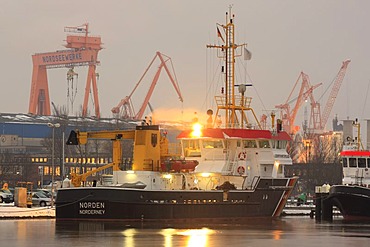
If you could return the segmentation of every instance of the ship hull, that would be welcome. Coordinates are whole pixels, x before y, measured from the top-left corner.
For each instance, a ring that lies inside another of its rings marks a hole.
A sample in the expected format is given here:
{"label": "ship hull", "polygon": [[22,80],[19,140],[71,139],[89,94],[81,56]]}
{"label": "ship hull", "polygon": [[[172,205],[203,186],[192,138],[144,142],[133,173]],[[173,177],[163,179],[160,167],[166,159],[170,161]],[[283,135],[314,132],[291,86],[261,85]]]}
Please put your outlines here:
{"label": "ship hull", "polygon": [[279,217],[285,205],[286,201],[295,185],[296,178],[288,178],[286,179],[261,179],[254,190],[232,190],[225,192],[220,190],[210,191],[198,191],[194,190],[188,191],[173,191],[158,190],[158,191],[109,187],[97,187],[67,188],[58,190],[56,205],[56,216],[57,220],[107,220],[138,221],[154,221],[205,220],[234,220],[253,217]]}
{"label": "ship hull", "polygon": [[370,188],[363,187],[359,186],[343,185],[335,185],[330,188],[329,197],[327,197],[331,200],[332,204],[336,206],[340,211],[343,216],[345,220],[370,220]]}

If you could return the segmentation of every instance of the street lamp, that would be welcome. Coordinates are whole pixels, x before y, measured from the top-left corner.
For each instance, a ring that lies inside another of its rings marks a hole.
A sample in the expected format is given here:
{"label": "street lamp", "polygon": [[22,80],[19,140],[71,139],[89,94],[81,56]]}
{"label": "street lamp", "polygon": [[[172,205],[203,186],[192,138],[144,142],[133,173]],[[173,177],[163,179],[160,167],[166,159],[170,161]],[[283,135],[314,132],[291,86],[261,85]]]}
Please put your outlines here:
{"label": "street lamp", "polygon": [[59,128],[60,126],[60,124],[58,123],[52,124],[54,123],[49,123],[46,125],[50,128],[52,128],[52,177],[51,196],[51,207],[55,206],[54,205],[54,179],[55,169],[54,160],[55,142],[55,128]]}
{"label": "street lamp", "polygon": [[311,142],[309,139],[306,143],[306,158],[307,156],[306,160],[306,163],[310,163],[311,149]]}

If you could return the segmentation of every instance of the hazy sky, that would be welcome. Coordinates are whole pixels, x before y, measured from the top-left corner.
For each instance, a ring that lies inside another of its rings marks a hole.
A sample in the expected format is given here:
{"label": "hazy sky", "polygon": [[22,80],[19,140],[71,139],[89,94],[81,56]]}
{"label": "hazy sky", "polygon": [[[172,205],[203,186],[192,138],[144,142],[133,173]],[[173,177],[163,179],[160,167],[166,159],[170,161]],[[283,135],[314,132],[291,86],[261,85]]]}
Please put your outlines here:
{"label": "hazy sky", "polygon": [[[370,81],[369,65],[370,53],[370,0],[308,0],[302,1],[292,0],[224,1],[212,0],[192,1],[159,0],[153,1],[128,1],[124,0],[110,1],[81,0],[77,1],[23,0],[0,0],[0,47],[1,51],[0,68],[1,75],[0,112],[7,113],[27,113],[28,109],[32,70],[31,54],[65,49],[63,45],[67,34],[63,31],[65,26],[77,26],[89,22],[91,34],[101,36],[104,48],[99,54],[100,65],[97,70],[100,75],[98,83],[101,114],[104,118],[112,116],[110,109],[131,92],[156,52],[159,51],[171,57],[184,100],[181,104],[166,74],[162,74],[150,102],[156,111],[172,108],[171,115],[183,109],[185,113],[204,113],[211,105],[212,98],[207,93],[214,77],[214,68],[219,63],[214,52],[207,51],[206,45],[219,43],[216,33],[216,23],[225,24],[225,13],[232,3],[238,43],[248,43],[248,49],[253,53],[252,60],[247,62],[248,79],[255,87],[248,92],[254,99],[255,110],[258,115],[272,110],[275,105],[284,103],[301,71],[309,75],[312,84],[322,82],[323,86],[315,91],[315,98],[319,99],[330,85],[344,60],[351,59],[348,69],[328,123],[336,113],[340,120],[349,117],[363,119],[370,117],[370,106],[367,98]],[[67,69],[48,70],[49,86],[51,100],[58,106],[67,104]],[[73,106],[75,111],[82,104],[87,71],[87,67],[79,67],[74,70],[79,74],[77,96]],[[139,108],[149,87],[145,85],[133,95],[135,110]],[[321,104],[325,105],[328,93],[322,97]],[[303,107],[297,117],[303,120]],[[92,103],[88,106],[93,113]],[[151,81],[152,77],[148,76],[146,80]]]}

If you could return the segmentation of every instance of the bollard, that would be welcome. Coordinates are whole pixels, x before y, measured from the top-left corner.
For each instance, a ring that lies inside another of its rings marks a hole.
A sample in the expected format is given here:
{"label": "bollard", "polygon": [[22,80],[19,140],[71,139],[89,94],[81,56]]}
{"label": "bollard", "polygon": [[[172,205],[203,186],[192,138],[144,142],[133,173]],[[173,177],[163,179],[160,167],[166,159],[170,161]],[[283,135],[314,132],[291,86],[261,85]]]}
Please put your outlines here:
{"label": "bollard", "polygon": [[315,196],[315,219],[319,221],[321,220],[321,216],[322,208],[321,210],[322,204],[322,194],[320,193],[316,193]]}
{"label": "bollard", "polygon": [[331,221],[333,217],[333,205],[332,200],[328,198],[330,187],[330,185],[325,184],[322,186],[316,186],[315,189],[315,219],[318,221],[324,220]]}
{"label": "bollard", "polygon": [[333,217],[333,207],[332,200],[326,196],[325,195],[325,199],[324,197],[321,202],[322,204],[322,214],[321,216],[322,220],[328,221],[332,221]]}

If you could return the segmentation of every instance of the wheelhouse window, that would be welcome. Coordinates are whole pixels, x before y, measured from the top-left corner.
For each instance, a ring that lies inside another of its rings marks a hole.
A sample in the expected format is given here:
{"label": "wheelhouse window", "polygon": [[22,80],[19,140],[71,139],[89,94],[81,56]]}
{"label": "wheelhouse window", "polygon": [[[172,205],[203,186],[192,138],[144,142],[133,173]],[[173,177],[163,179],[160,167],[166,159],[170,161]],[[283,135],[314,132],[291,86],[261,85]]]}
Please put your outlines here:
{"label": "wheelhouse window", "polygon": [[182,140],[183,145],[183,149],[185,157],[199,157],[201,156],[200,147],[200,143],[199,139],[194,140],[190,139],[188,140]]}
{"label": "wheelhouse window", "polygon": [[237,147],[241,147],[241,141],[239,140],[237,140]]}
{"label": "wheelhouse window", "polygon": [[276,141],[272,141],[272,148],[277,149],[286,149],[287,141],[279,140],[274,140]]}
{"label": "wheelhouse window", "polygon": [[220,140],[213,140],[209,141],[207,140],[203,140],[203,148],[223,148],[223,142]]}
{"label": "wheelhouse window", "polygon": [[270,144],[269,140],[260,140],[259,143],[259,147],[262,148],[270,148]]}
{"label": "wheelhouse window", "polygon": [[256,140],[243,140],[243,147],[246,148],[257,148],[257,144]]}
{"label": "wheelhouse window", "polygon": [[367,158],[367,167],[370,168],[370,158]]}
{"label": "wheelhouse window", "polygon": [[364,158],[358,158],[358,167],[361,168],[366,168],[366,159]]}
{"label": "wheelhouse window", "polygon": [[356,158],[349,158],[349,167],[357,167]]}
{"label": "wheelhouse window", "polygon": [[343,167],[348,167],[348,162],[346,157],[341,159],[343,160],[342,161]]}

